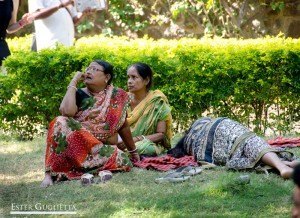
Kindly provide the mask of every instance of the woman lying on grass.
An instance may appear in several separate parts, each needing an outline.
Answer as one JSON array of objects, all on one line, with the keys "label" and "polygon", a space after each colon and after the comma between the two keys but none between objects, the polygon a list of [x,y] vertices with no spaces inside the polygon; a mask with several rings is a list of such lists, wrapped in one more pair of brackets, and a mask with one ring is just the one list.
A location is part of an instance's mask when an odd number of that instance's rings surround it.
[{"label": "woman lying on grass", "polygon": [[218,118],[214,119],[208,118],[202,118],[194,122],[183,138],[178,143],[174,148],[167,152],[174,157],[181,157],[185,155],[193,155],[196,161],[200,162],[203,161],[213,163],[217,165],[225,165],[228,169],[237,169],[235,170],[254,168],[261,163],[276,168],[279,172],[282,178],[286,179],[291,177],[293,171],[293,167],[298,163],[291,153],[283,151],[283,149],[277,148],[273,148],[261,138],[239,123],[227,118]]},{"label": "woman lying on grass", "polygon": [[[96,60],[90,64],[85,73],[77,72],[67,88],[67,90],[60,107],[60,111],[63,116],[56,117],[49,125],[47,140],[47,145],[45,161],[46,173],[41,186],[46,187],[53,184],[53,178],[60,181],[62,178],[71,179],[79,179],[83,173],[92,171],[96,173],[102,170],[123,170],[128,171],[132,165],[127,156],[115,146],[117,143],[117,133],[121,136],[127,149],[131,155],[132,161],[138,161],[139,159],[126,118],[126,113],[128,102],[128,95],[124,90],[114,87],[110,84],[113,77],[113,66],[104,61]],[[77,85],[82,79],[86,87],[78,90]]]}]

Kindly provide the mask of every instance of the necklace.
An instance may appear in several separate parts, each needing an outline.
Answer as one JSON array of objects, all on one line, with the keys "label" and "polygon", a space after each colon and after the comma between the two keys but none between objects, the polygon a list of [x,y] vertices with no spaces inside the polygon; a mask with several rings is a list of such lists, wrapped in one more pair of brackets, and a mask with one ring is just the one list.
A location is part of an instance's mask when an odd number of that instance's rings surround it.
[{"label": "necklace", "polygon": [[141,102],[146,98],[149,93],[150,92],[146,92],[146,93],[143,98],[137,100],[134,96],[133,94],[130,101],[131,110],[132,109],[134,109],[137,105],[141,104],[139,103]]},{"label": "necklace", "polygon": [[106,87],[104,90],[97,92],[93,92],[89,89],[87,87],[87,90],[88,94],[92,96],[99,95],[99,94],[104,92],[105,94],[106,92]]}]

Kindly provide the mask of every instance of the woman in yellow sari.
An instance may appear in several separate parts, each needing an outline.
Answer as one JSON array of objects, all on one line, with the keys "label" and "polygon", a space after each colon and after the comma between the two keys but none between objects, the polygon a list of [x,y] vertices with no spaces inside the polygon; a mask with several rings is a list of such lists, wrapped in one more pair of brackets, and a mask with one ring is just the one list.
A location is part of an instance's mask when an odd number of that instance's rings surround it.
[{"label": "woman in yellow sari", "polygon": [[[155,156],[160,154],[170,147],[170,142],[172,135],[171,127],[172,123],[171,109],[165,95],[159,90],[151,91],[150,89],[152,85],[153,73],[151,69],[147,64],[141,63],[135,63],[129,67],[127,73],[128,77],[127,86],[128,84],[130,103],[127,111],[128,115],[127,120],[131,130],[135,144],[140,155],[151,156]],[[119,148],[124,149],[123,142],[119,139]]]}]

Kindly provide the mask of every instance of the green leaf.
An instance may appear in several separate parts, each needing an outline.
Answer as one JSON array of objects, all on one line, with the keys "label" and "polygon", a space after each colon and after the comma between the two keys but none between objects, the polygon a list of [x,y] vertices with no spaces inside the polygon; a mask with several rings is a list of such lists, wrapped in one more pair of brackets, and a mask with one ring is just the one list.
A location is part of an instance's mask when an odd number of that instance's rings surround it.
[{"label": "green leaf", "polygon": [[66,135],[65,135],[60,132],[55,139],[56,142],[57,140],[58,145],[55,149],[55,153],[59,154],[63,152],[64,152],[67,147],[68,144],[66,140]]},{"label": "green leaf", "polygon": [[75,120],[76,119],[70,118],[68,118],[67,123],[68,127],[71,128],[72,132],[73,131],[81,129],[82,126],[80,122]]},{"label": "green leaf", "polygon": [[89,108],[93,107],[96,101],[96,100],[92,95],[91,97],[83,99],[80,109],[83,110],[85,110]]},{"label": "green leaf", "polygon": [[103,145],[100,149],[99,151],[99,155],[103,157],[110,157],[113,153],[115,149],[111,146],[107,145]]}]

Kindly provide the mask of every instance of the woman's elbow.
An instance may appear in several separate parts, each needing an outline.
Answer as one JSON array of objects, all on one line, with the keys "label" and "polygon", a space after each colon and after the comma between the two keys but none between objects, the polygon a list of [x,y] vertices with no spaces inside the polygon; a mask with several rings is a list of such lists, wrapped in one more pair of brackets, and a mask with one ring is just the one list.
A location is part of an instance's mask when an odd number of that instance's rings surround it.
[{"label": "woman's elbow", "polygon": [[59,107],[61,108],[59,110],[62,116],[72,117],[75,116],[76,112],[75,110],[67,110],[63,107]]},{"label": "woman's elbow", "polygon": [[18,30],[16,29],[12,29],[11,27],[7,29],[6,30],[6,31],[8,34],[12,34],[16,32]]}]

